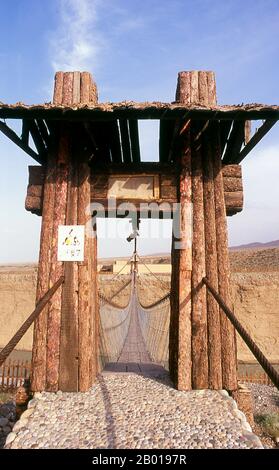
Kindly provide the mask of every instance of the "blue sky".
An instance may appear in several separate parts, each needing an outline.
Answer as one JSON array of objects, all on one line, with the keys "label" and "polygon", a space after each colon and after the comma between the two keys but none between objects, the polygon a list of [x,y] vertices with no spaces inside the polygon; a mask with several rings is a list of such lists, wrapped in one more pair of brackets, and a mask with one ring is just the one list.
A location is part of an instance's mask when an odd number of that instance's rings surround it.
[{"label": "blue sky", "polygon": [[[98,85],[100,101],[119,101],[124,99],[172,101],[174,97],[178,70],[214,70],[216,74],[218,103],[259,102],[278,105],[279,47],[279,0],[159,0],[0,0],[1,28],[0,59],[0,101],[37,103],[51,100],[54,71],[59,70],[87,70],[93,73]],[[256,241],[267,241],[279,238],[279,129],[277,125],[246,160],[243,166],[245,197],[245,207],[242,213],[229,219],[229,235],[231,245]],[[27,166],[34,162],[0,134],[1,173],[0,178],[0,263],[36,261],[38,257],[40,218],[25,212],[24,203],[27,180]],[[157,129],[153,122],[145,122],[141,129],[145,159],[152,159],[157,151],[156,144]],[[123,239],[112,242],[99,238],[100,256],[126,255],[131,249]],[[141,253],[169,250],[169,228],[165,226],[165,234],[159,242],[157,238],[140,240]],[[142,223],[142,233],[146,233],[147,225]],[[126,223],[124,232],[130,231]]]}]

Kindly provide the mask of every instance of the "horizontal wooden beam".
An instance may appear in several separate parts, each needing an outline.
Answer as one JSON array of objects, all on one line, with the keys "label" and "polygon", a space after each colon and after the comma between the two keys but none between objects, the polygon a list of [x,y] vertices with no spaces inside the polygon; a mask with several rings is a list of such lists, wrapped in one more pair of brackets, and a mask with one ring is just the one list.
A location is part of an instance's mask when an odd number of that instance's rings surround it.
[{"label": "horizontal wooden beam", "polygon": [[[109,177],[112,176],[127,174],[132,176],[143,175],[159,175],[160,188],[156,202],[171,204],[177,202],[177,174],[175,165],[164,164],[157,162],[144,162],[137,166],[133,164],[127,165],[121,164],[108,167],[98,168],[94,165],[92,169],[91,180],[91,189],[93,200],[104,204],[107,211],[107,201]],[[240,165],[225,165],[222,170],[227,215],[233,215],[242,210],[243,206],[243,191]],[[41,216],[43,193],[43,187],[45,176],[45,168],[41,166],[29,166],[29,183],[27,191],[26,206],[26,210],[30,211]],[[130,199],[118,199],[118,204],[125,202],[131,202],[139,206],[139,202],[153,202],[156,200],[137,200],[129,198]]]},{"label": "horizontal wooden beam", "polygon": [[30,156],[36,161],[41,164],[43,163],[43,157],[38,154],[17,135],[7,124],[0,121],[0,131],[5,135],[14,143]]},{"label": "horizontal wooden beam", "polygon": [[274,120],[266,120],[248,142],[243,149],[234,159],[231,163],[234,163],[239,164],[251,151],[278,121]]},{"label": "horizontal wooden beam", "polygon": [[275,120],[279,120],[279,106],[259,105],[227,106],[219,106],[203,107],[199,105],[182,105],[178,103],[127,103],[109,103],[99,104],[95,106],[76,106],[72,107],[68,106],[40,105],[26,106],[28,105],[10,105],[0,104],[0,119],[33,119],[83,121],[85,120],[90,121],[124,119],[181,119],[185,121],[188,119],[207,120],[258,120],[262,119]]}]

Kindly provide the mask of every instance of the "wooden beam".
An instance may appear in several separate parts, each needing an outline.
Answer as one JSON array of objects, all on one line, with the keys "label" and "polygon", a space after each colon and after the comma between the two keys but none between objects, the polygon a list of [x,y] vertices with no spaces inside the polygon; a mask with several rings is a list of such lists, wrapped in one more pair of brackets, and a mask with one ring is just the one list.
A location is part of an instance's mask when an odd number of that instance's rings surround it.
[{"label": "wooden beam", "polygon": [[251,137],[251,122],[250,120],[246,120],[245,122],[244,137],[244,143],[246,146],[249,141],[250,141]]},{"label": "wooden beam", "polygon": [[0,119],[35,119],[83,121],[87,120],[94,121],[102,120],[102,121],[118,119],[157,119],[168,120],[179,119],[183,120],[187,119],[208,120],[218,121],[221,120],[259,120],[263,119],[274,120],[279,120],[279,106],[259,105],[229,106],[220,106],[202,107],[199,105],[182,105],[175,103],[132,103],[127,106],[122,103],[102,103],[97,106],[90,105],[82,107],[78,106],[70,106],[38,105],[34,106],[20,105],[5,105],[0,103]]},{"label": "wooden beam", "polygon": [[109,139],[111,152],[112,162],[115,163],[122,163],[122,157],[121,146],[119,129],[117,120],[109,122],[107,124],[109,131]]},{"label": "wooden beam", "polygon": [[13,142],[18,146],[30,156],[39,163],[42,164],[44,159],[43,159],[41,155],[37,154],[32,148],[25,144],[21,138],[9,127],[4,123],[0,121],[0,131],[5,135]]},{"label": "wooden beam", "polygon": [[33,140],[39,154],[40,155],[42,155],[44,160],[46,152],[46,147],[44,143],[43,139],[39,130],[37,124],[35,120],[30,120],[29,125],[30,134],[31,134]]},{"label": "wooden beam", "polygon": [[48,129],[44,120],[38,119],[36,122],[40,133],[46,147],[48,147],[50,142],[50,135],[48,131]]},{"label": "wooden beam", "polygon": [[121,139],[123,159],[124,163],[128,163],[132,162],[132,157],[131,153],[130,140],[128,124],[128,121],[125,119],[120,119],[119,122]]},{"label": "wooden beam", "polygon": [[242,151],[238,153],[235,157],[230,163],[232,163],[239,164],[251,151],[278,121],[274,120],[266,120],[257,131],[245,146]]},{"label": "wooden beam", "polygon": [[205,272],[205,237],[204,214],[203,187],[202,149],[199,140],[195,141],[197,134],[199,134],[202,123],[198,122],[191,122],[191,131],[192,173],[192,256],[192,314],[191,318],[192,328],[192,385],[193,389],[204,389],[208,388],[208,355],[206,290],[201,287],[202,272]]},{"label": "wooden beam", "polygon": [[234,121],[225,152],[222,162],[224,164],[230,163],[234,163],[235,159],[239,153],[244,142],[245,134],[244,136],[245,121],[241,120],[236,120],[238,121]]},{"label": "wooden beam", "polygon": [[139,140],[138,121],[133,119],[128,121],[129,125],[130,137],[131,147],[132,157],[132,161],[136,163],[140,163],[140,147]]},{"label": "wooden beam", "polygon": [[220,124],[220,139],[221,151],[223,155],[223,153],[229,136],[233,121],[231,120],[227,120],[229,121],[221,121]]},{"label": "wooden beam", "polygon": [[29,125],[28,120],[23,119],[22,122],[22,128],[21,139],[22,141],[25,145],[29,146]]}]

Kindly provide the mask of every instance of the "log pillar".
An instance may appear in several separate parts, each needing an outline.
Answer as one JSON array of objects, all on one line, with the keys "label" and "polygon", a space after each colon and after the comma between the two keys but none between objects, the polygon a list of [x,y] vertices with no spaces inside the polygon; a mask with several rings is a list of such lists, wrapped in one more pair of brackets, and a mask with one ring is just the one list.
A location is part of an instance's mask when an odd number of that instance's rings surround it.
[{"label": "log pillar", "polygon": [[[84,391],[89,389],[96,375],[97,339],[95,335],[96,309],[96,286],[91,284],[96,282],[96,240],[86,233],[84,262],[57,262],[58,225],[86,225],[90,217],[90,170],[82,141],[82,134],[80,125],[65,122],[57,129],[56,138],[48,157],[44,191],[40,250],[38,271],[37,302],[62,274],[66,280],[35,322],[32,358],[32,391],[47,390]],[[96,86],[89,73],[71,72],[58,72],[55,77],[54,103],[66,105],[81,103],[97,102]]]},{"label": "log pillar", "polygon": [[[236,378],[236,351],[234,330],[216,302],[202,283],[202,278],[206,275],[228,304],[229,302],[229,267],[226,213],[221,165],[220,140],[220,132],[218,124],[204,121],[187,121],[180,124],[181,154],[178,158],[179,173],[178,198],[180,205],[181,230],[180,235],[181,246],[187,246],[187,250],[177,249],[174,236],[172,246],[172,286],[170,336],[170,374],[177,388],[185,390],[205,388],[235,390],[237,385]],[[216,105],[216,92],[215,77],[212,72],[199,72],[179,72],[176,97],[176,101],[186,104]],[[192,219],[185,216],[185,202],[188,207],[192,207]],[[190,234],[192,228],[192,238]]]}]

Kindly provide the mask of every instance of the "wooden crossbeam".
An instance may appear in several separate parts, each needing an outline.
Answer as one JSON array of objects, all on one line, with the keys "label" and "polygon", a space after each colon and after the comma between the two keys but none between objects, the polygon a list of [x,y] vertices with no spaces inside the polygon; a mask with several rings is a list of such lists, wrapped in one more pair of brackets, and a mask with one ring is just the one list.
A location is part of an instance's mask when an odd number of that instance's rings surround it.
[{"label": "wooden crossbeam", "polygon": [[139,138],[138,121],[134,119],[127,121],[129,122],[130,140],[131,144],[132,160],[133,162],[138,163],[140,162],[140,149]]},{"label": "wooden crossbeam", "polygon": [[238,120],[234,121],[225,152],[222,162],[225,164],[232,163],[236,163],[235,160],[241,149],[242,145],[244,142],[245,135],[244,131],[245,127],[245,121],[241,120]]},{"label": "wooden crossbeam", "polygon": [[0,131],[5,135],[13,142],[30,156],[39,163],[42,164],[43,162],[43,157],[35,152],[32,148],[28,145],[6,124],[0,121]]},{"label": "wooden crossbeam", "polygon": [[26,119],[22,120],[22,130],[21,139],[24,144],[28,146],[29,144],[29,124],[28,120],[24,120]]},{"label": "wooden crossbeam", "polygon": [[44,120],[40,119],[37,119],[36,122],[40,133],[46,147],[48,147],[50,140],[50,135],[48,131],[48,129]]},{"label": "wooden crossbeam", "polygon": [[121,140],[122,147],[123,161],[124,163],[128,163],[132,162],[132,157],[131,153],[130,140],[128,124],[128,121],[125,119],[120,119],[119,121]]},{"label": "wooden crossbeam", "polygon": [[229,121],[220,121],[220,140],[221,150],[221,154],[223,154],[228,138],[230,133],[233,121],[231,120],[227,120]]},{"label": "wooden crossbeam", "polygon": [[31,134],[33,141],[40,156],[41,154],[43,158],[44,159],[46,152],[46,147],[36,122],[35,120],[30,120],[29,125],[30,134]]},{"label": "wooden crossbeam", "polygon": [[260,141],[269,131],[275,124],[278,120],[266,120],[261,126],[258,130],[248,142],[243,149],[235,158],[231,163],[234,163],[239,164],[250,152]]},{"label": "wooden crossbeam", "polygon": [[109,144],[111,155],[112,162],[119,163],[123,162],[122,161],[121,145],[120,138],[119,129],[117,120],[113,120],[115,121],[110,121],[106,123],[105,123],[107,131],[107,136]]}]

